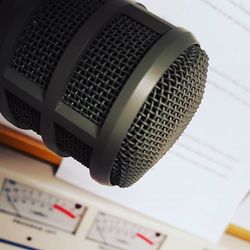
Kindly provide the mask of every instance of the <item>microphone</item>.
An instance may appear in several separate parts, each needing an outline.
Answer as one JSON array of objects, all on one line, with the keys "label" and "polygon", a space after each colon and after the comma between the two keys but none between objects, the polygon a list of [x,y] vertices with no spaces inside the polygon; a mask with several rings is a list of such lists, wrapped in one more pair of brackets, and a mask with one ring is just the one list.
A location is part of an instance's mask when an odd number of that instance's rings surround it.
[{"label": "microphone", "polygon": [[141,4],[126,0],[0,0],[0,111],[7,120],[21,129],[31,129],[42,136],[44,143],[52,150],[62,157],[71,156],[88,168],[93,179],[102,184],[111,186],[128,187],[139,180],[150,168],[154,166],[176,141],[189,123],[200,104],[204,93],[208,64],[208,58],[205,51],[201,49],[197,40],[189,31],[176,27],[151,13]]}]

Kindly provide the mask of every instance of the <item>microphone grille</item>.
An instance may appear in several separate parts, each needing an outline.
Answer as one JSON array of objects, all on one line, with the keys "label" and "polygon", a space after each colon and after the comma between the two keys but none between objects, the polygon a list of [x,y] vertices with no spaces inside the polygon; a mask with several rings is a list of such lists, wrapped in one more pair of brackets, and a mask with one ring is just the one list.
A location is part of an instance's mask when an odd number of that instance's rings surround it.
[{"label": "microphone grille", "polygon": [[6,90],[6,94],[8,102],[9,107],[15,119],[20,127],[25,127],[31,129],[37,133],[40,134],[40,123],[41,117],[40,113],[29,105],[27,104],[16,96],[11,93],[7,91]]},{"label": "microphone grille", "polygon": [[[45,92],[58,63],[66,48],[69,44],[74,36],[88,18],[105,3],[101,0],[46,0],[37,10],[32,17],[19,39],[11,64],[12,68],[39,87]],[[41,113],[11,93],[7,91],[6,92],[9,107],[19,127],[35,130],[36,133],[41,134],[40,127]],[[58,146],[64,152],[72,152],[72,147],[67,146],[65,142],[75,142],[81,149],[85,147],[88,152],[88,146],[79,142],[79,139],[75,138],[68,132],[59,129],[56,135]],[[77,152],[75,158],[79,160],[84,159]],[[89,161],[84,160],[84,163]],[[73,143],[68,144],[72,146]]]},{"label": "microphone grille", "polygon": [[43,4],[32,18],[20,38],[11,66],[17,71],[25,76],[29,80],[43,89],[46,89],[59,60],[73,37],[86,20],[104,3],[100,0],[47,0]]},{"label": "microphone grille", "polygon": [[112,23],[108,25],[94,41],[84,54],[79,65],[75,70],[71,79],[67,86],[66,91],[63,97],[63,102],[101,128],[110,110],[118,96],[121,90],[136,67],[147,52],[158,39],[160,35],[144,25],[125,15],[121,15],[115,19]]},{"label": "microphone grille", "polygon": [[[9,110],[16,125],[22,128],[32,129],[43,136],[47,144],[62,156],[70,155],[90,169],[95,165],[95,154],[99,149],[96,142],[103,137],[101,132],[105,130],[105,120],[107,125],[113,120],[108,117],[116,101],[120,103],[125,102],[122,98],[121,93],[127,82],[129,87],[133,78],[142,69],[142,74],[152,64],[151,60],[145,64],[147,53],[160,53],[161,49],[167,51],[162,42],[170,42],[178,37],[178,42],[182,41],[183,31],[148,14],[132,4],[102,0],[39,0],[36,4],[41,6],[33,13],[28,14],[33,15],[21,35],[17,34],[17,42],[15,50],[12,54],[11,68],[18,73],[16,78],[28,83],[22,96],[30,95],[28,103],[24,102],[17,92],[10,89],[5,89]],[[161,77],[156,73],[156,79],[152,83],[154,87],[131,125],[129,118],[125,127],[130,126],[129,130],[120,147],[113,150],[109,162],[113,161],[113,156],[118,152],[113,163],[107,163],[113,169],[106,179],[111,181],[112,185],[127,187],[133,184],[163,156],[178,138],[188,124],[198,107],[203,95],[207,71],[208,61],[206,53],[197,45],[187,46],[198,42],[189,35],[190,43],[183,38],[183,47],[181,51],[187,48],[172,64]],[[112,4],[117,4],[104,21],[96,24],[95,28],[88,38],[88,30],[93,27],[83,24],[90,18],[89,24],[93,24],[97,15],[109,12]],[[72,53],[72,47],[82,40],[78,36],[85,36],[85,32],[87,37],[83,41],[82,48]],[[63,73],[61,82],[58,70],[68,66],[70,67]],[[49,118],[46,122],[45,113],[51,105]],[[90,136],[85,144],[84,137],[85,133]],[[83,129],[79,139],[77,133],[78,129]],[[70,65],[65,62],[71,53]],[[160,73],[167,68],[163,64]],[[48,139],[46,132],[47,126],[49,130]],[[96,16],[91,17],[97,11]],[[162,57],[160,62],[164,64]],[[51,117],[55,113],[55,119]],[[48,88],[51,81],[52,86]],[[152,60],[156,60],[153,55]],[[65,118],[70,113],[69,118]]]},{"label": "microphone grille", "polygon": [[162,77],[154,88],[147,100],[144,104],[131,126],[123,142],[114,162],[111,177],[111,184],[123,187],[127,187],[131,185],[141,178],[171,147],[178,138],[190,121],[198,107],[203,95],[206,78],[208,63],[208,58],[205,52],[197,45],[193,45],[181,54],[169,68]]},{"label": "microphone grille", "polygon": [[91,157],[93,152],[93,149],[78,138],[70,133],[66,130],[60,126],[56,124],[55,127],[55,136],[57,145],[60,150],[68,154],[88,168],[90,164]]}]

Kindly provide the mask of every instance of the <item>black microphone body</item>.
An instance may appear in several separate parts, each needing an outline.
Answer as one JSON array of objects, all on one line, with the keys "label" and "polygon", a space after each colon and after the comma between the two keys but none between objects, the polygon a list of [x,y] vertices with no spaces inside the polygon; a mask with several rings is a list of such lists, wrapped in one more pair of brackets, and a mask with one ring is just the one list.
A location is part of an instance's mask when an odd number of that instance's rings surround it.
[{"label": "black microphone body", "polygon": [[178,138],[194,115],[201,101],[205,85],[208,63],[208,58],[193,35],[184,29],[178,28],[147,11],[143,5],[124,0],[3,0],[0,3],[0,111],[6,119],[16,126],[23,129],[31,129],[41,135],[45,144],[60,156],[71,156],[89,168],[91,176],[100,183],[107,185],[116,185],[127,188],[139,179],[165,154]]}]

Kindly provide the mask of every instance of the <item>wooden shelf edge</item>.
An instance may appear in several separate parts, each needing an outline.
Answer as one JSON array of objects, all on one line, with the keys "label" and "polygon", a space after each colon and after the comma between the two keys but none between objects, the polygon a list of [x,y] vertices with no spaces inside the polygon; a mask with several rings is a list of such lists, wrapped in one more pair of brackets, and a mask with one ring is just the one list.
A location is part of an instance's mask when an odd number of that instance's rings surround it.
[{"label": "wooden shelf edge", "polygon": [[50,150],[40,141],[28,136],[23,134],[4,125],[0,124],[0,144],[4,145],[32,156],[39,159],[50,163],[54,165],[59,166],[61,162],[62,158],[57,155]]}]

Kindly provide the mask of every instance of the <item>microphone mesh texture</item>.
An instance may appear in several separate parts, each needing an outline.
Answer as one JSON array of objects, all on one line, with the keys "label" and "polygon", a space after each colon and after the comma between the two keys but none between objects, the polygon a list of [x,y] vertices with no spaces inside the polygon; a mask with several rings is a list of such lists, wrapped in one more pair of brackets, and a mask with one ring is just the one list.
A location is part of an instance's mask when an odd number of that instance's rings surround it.
[{"label": "microphone mesh texture", "polygon": [[91,158],[93,151],[92,147],[89,146],[78,138],[62,127],[56,123],[55,127],[55,131],[56,143],[59,149],[63,152],[71,156],[78,161],[88,168],[90,163]]},{"label": "microphone mesh texture", "polygon": [[42,88],[46,89],[59,60],[73,37],[86,20],[102,5],[102,1],[98,0],[47,0],[40,8],[34,16],[21,36],[12,62],[12,67],[22,74],[31,81]]},{"label": "microphone mesh texture", "polygon": [[188,124],[196,111],[201,101],[203,95],[207,72],[208,62],[208,58],[205,52],[197,45],[193,45],[186,50],[176,59],[159,81],[142,107],[136,118],[132,124],[123,142],[114,162],[111,177],[111,184],[123,187],[127,187],[133,184],[137,181],[166,153],[175,142]]},{"label": "microphone mesh texture", "polygon": [[[46,0],[36,12],[21,35],[11,63],[11,67],[45,91],[50,81],[52,75],[60,59],[69,43],[80,28],[89,17],[105,3],[100,0]],[[41,113],[11,93],[7,93],[9,107],[17,123],[17,125],[23,128],[31,129],[40,134],[40,125]],[[67,134],[64,136],[70,137],[73,135]]]},{"label": "microphone mesh texture", "polygon": [[39,112],[29,105],[11,93],[7,91],[6,93],[9,107],[13,115],[15,120],[17,121],[19,126],[29,128],[27,129],[31,129],[34,131],[38,134],[40,134],[40,124],[41,116]]},{"label": "microphone mesh texture", "polygon": [[63,102],[90,120],[100,127],[104,123],[109,112],[120,92],[137,65],[147,52],[158,39],[160,35],[140,23],[125,15],[121,15],[110,24],[104,30],[91,45],[85,53],[78,66],[75,70],[72,78],[68,85],[65,93],[63,97]]},{"label": "microphone mesh texture", "polygon": [[[111,22],[96,38],[84,54],[79,64],[74,71],[72,77],[67,86],[62,101],[67,105],[100,127],[103,125],[109,112],[123,87],[126,83],[131,74],[142,58],[158,39],[160,35],[140,23],[125,15],[121,15]],[[57,143],[62,151],[68,153],[87,167],[91,156],[91,151],[88,146],[83,147],[81,143],[73,135],[69,140],[65,130],[57,138]],[[57,134],[64,130],[56,131]],[[75,148],[72,144],[79,145]]]}]

